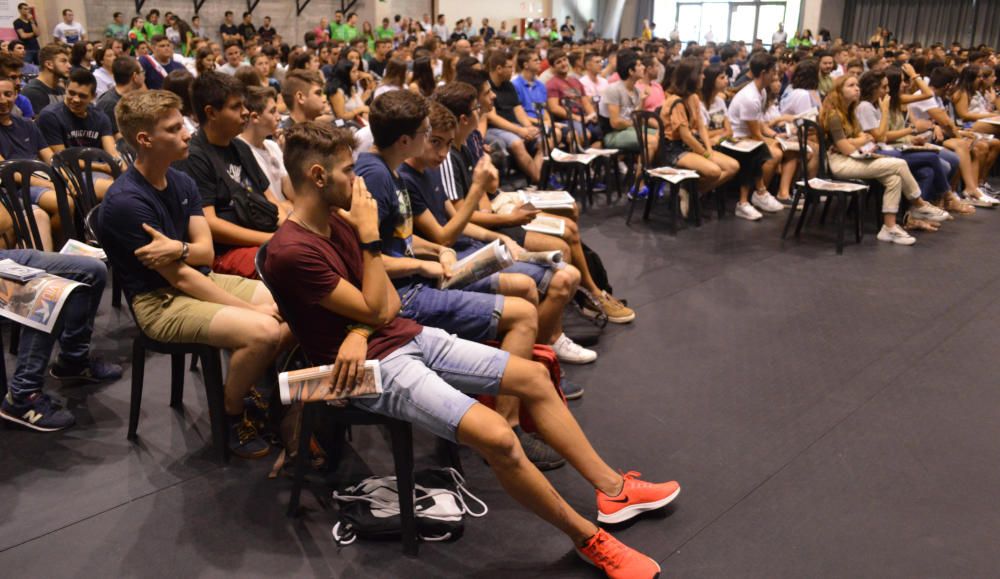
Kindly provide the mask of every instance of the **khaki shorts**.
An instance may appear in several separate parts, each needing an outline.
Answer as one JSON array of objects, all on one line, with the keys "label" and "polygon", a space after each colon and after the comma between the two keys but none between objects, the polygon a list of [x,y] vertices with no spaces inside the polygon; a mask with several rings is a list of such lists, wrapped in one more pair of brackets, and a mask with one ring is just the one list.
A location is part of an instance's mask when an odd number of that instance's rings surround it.
[{"label": "khaki shorts", "polygon": [[[177,289],[169,287],[137,295],[133,300],[133,308],[138,323],[148,337],[163,342],[209,344],[209,326],[214,317],[225,305],[199,300],[183,294]],[[209,279],[227,293],[250,303],[261,282],[231,275],[208,273]]]}]

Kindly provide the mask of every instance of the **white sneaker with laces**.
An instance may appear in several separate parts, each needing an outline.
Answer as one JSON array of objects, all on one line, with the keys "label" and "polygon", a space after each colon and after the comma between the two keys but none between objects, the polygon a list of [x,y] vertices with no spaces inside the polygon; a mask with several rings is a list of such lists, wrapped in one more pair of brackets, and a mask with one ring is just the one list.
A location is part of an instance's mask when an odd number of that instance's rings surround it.
[{"label": "white sneaker with laces", "polygon": [[915,238],[909,234],[898,225],[894,225],[891,229],[883,225],[877,236],[878,240],[907,246],[912,245],[916,242],[916,238]]},{"label": "white sneaker with laces", "polygon": [[951,215],[947,212],[929,203],[925,203],[921,206],[912,208],[910,211],[912,217],[934,222],[942,222],[951,219]]},{"label": "white sneaker with laces", "polygon": [[587,364],[593,362],[597,359],[598,355],[595,351],[587,349],[575,343],[567,336],[563,332],[551,347],[555,352],[558,359],[562,362],[573,364]]},{"label": "white sneaker with laces", "polygon": [[992,196],[981,189],[978,190],[979,195],[978,196],[979,200],[987,203],[990,205],[983,205],[986,207],[1000,205],[1000,200]]},{"label": "white sneaker with laces", "polygon": [[762,218],[762,214],[758,211],[749,203],[738,203],[735,210],[735,214],[737,217],[753,221],[758,220]]},{"label": "white sneaker with laces", "polygon": [[760,210],[771,213],[779,212],[784,209],[784,205],[779,202],[772,194],[766,191],[759,192],[755,192],[751,198],[751,203]]}]

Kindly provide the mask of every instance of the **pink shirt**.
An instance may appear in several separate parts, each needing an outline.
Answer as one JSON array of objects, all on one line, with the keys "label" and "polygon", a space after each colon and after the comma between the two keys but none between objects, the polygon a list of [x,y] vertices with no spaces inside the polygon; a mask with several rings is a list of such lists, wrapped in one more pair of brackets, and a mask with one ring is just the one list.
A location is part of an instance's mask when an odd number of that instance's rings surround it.
[{"label": "pink shirt", "polygon": [[643,102],[643,109],[647,111],[653,111],[662,106],[665,99],[664,91],[661,85],[655,82],[649,83],[643,82],[641,86],[637,82],[637,86],[640,86],[640,90],[645,89],[649,94]]}]

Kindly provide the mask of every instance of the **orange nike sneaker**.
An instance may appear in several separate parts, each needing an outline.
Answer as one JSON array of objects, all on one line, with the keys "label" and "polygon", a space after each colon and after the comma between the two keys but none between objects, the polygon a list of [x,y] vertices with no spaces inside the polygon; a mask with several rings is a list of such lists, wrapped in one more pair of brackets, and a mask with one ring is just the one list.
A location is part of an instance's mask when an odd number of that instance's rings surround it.
[{"label": "orange nike sneaker", "polygon": [[619,495],[612,497],[600,491],[596,491],[598,506],[598,521],[607,524],[615,524],[624,522],[646,511],[658,509],[672,502],[679,494],[681,489],[676,481],[661,483],[651,483],[643,481],[638,478],[642,473],[633,471],[623,474],[624,484],[622,490]]},{"label": "orange nike sneaker", "polygon": [[599,529],[597,533],[582,547],[577,549],[578,554],[587,561],[600,569],[611,579],[654,579],[659,576],[661,569],[657,562],[645,555],[621,543],[603,529]]}]

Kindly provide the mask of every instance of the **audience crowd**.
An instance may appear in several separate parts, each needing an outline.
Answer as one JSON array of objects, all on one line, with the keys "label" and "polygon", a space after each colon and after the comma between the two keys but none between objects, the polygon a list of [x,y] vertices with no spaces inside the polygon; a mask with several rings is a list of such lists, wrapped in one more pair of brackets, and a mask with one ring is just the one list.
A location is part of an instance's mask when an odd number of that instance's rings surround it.
[{"label": "audience crowd", "polygon": [[[396,16],[373,25],[339,11],[291,44],[264,17],[258,27],[252,14],[227,12],[218,32],[156,8],[127,20],[118,12],[99,38],[91,38],[67,8],[46,45],[26,3],[14,25],[18,38],[0,46],[0,161],[31,159],[48,164],[66,148],[102,149],[117,166],[98,165],[91,179],[100,204],[89,220],[143,332],[158,341],[206,344],[231,351],[223,389],[229,450],[244,459],[265,457],[271,449],[262,419],[275,363],[296,344],[312,365],[333,364],[329,381],[337,393],[350,387],[367,359],[380,359],[384,394],[355,405],[405,420],[480,452],[510,495],[571,538],[582,555],[613,577],[652,577],[660,569],[653,560],[623,545],[565,503],[539,472],[570,463],[595,487],[601,523],[618,523],[671,502],[681,490],[675,482],[653,484],[613,469],[595,452],[562,399],[582,397],[584,389],[564,376],[554,385],[544,366],[532,361],[535,344],[550,345],[561,364],[594,364],[599,353],[568,337],[562,323],[577,301],[583,315],[632,324],[637,314],[613,294],[585,245],[577,207],[546,211],[521,203],[511,211],[494,210],[501,191],[561,189],[548,150],[614,149],[613,163],[630,178],[629,198],[663,194],[661,183],[646,181],[639,166],[693,169],[698,180],[682,191],[682,213],[699,196],[731,187],[738,195],[735,216],[752,221],[789,209],[797,181],[818,176],[866,180],[881,199],[880,241],[912,246],[915,231],[934,232],[949,220],[1000,204],[987,178],[1000,153],[996,57],[991,47],[899,42],[883,29],[865,43],[777,31],[768,50],[761,42],[716,44],[657,39],[648,23],[639,39],[599,39],[592,20],[578,31],[571,18],[534,20],[525,30],[484,20]],[[54,183],[40,172],[30,177],[30,212],[42,243],[26,250],[16,237],[10,200],[0,215],[1,257],[88,284],[67,301],[56,333],[24,328],[9,391],[0,404],[0,418],[43,432],[70,428],[76,419],[42,390],[45,372],[60,380],[97,382],[121,378],[122,368],[90,354],[90,336],[108,271],[98,259],[54,254],[66,237]],[[497,240],[516,258],[527,252],[560,250],[560,264],[520,263],[460,289],[444,289],[458,261]],[[550,234],[522,227],[541,217],[560,226]],[[643,136],[632,119],[645,110],[657,119]],[[537,433],[521,429],[521,412],[532,415]],[[261,272],[254,258],[266,243],[268,258]],[[491,410],[466,394],[494,396]],[[800,129],[810,146],[804,157],[797,148]],[[57,361],[48,363],[55,341],[61,343]]]}]

